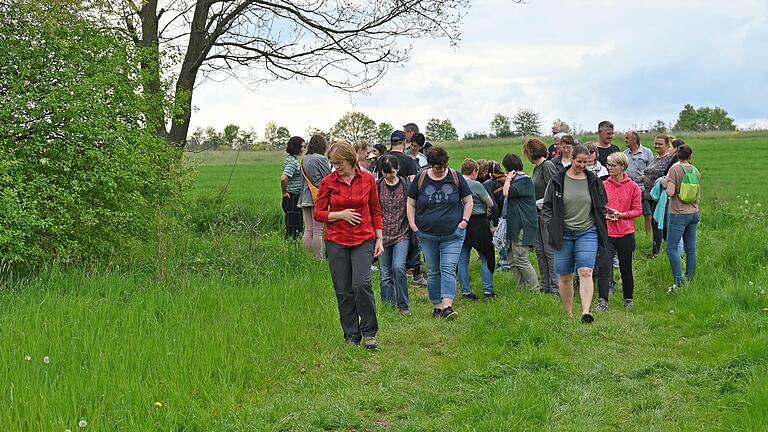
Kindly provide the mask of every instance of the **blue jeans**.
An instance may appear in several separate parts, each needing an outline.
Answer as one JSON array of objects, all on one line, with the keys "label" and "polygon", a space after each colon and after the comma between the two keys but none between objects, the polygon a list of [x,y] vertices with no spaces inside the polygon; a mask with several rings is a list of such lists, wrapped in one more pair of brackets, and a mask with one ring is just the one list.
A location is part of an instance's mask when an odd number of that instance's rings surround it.
[{"label": "blue jeans", "polygon": [[379,260],[380,268],[380,287],[382,303],[389,304],[403,310],[409,309],[409,300],[408,285],[406,275],[406,259],[409,251],[410,239],[405,239],[384,248],[383,252]]},{"label": "blue jeans", "polygon": [[598,235],[596,226],[593,226],[581,231],[575,231],[567,229],[563,229],[563,238],[561,248],[554,251],[555,259],[555,266],[558,274],[563,275],[574,273],[574,269],[585,268],[593,269],[595,267],[598,248]]},{"label": "blue jeans", "polygon": [[[458,262],[458,278],[463,294],[472,294],[469,281],[469,266],[470,254],[472,249],[471,246],[464,245],[461,250]],[[493,273],[488,267],[487,260],[484,255],[480,254],[479,255],[481,266],[481,276],[484,293],[488,294],[493,293]]]},{"label": "blue jeans", "polygon": [[682,238],[686,257],[686,272],[685,276],[687,280],[691,280],[695,274],[696,266],[696,235],[697,225],[700,220],[700,214],[698,212],[690,214],[669,214],[669,224],[667,228],[666,250],[674,278],[675,284],[681,285],[683,282],[681,254],[678,244]]},{"label": "blue jeans", "polygon": [[440,304],[443,298],[454,298],[456,290],[456,276],[457,264],[466,233],[464,229],[456,228],[453,233],[445,235],[431,235],[418,230],[417,233],[424,255],[427,267],[428,296],[431,304]]}]

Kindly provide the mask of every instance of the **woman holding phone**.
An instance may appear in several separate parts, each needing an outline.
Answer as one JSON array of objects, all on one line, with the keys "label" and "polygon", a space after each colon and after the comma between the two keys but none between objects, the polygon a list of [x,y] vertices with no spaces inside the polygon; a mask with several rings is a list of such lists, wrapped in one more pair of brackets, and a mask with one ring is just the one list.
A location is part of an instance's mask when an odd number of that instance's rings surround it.
[{"label": "woman holding phone", "polygon": [[642,193],[639,187],[626,173],[630,161],[624,152],[611,153],[607,158],[607,166],[610,176],[602,182],[608,199],[606,207],[606,214],[608,235],[604,251],[599,257],[598,278],[599,299],[595,309],[599,311],[607,311],[609,307],[608,299],[614,253],[618,254],[624,300],[624,306],[627,310],[633,306],[633,295],[634,283],[632,267],[633,253],[636,247],[634,219],[642,215]]}]

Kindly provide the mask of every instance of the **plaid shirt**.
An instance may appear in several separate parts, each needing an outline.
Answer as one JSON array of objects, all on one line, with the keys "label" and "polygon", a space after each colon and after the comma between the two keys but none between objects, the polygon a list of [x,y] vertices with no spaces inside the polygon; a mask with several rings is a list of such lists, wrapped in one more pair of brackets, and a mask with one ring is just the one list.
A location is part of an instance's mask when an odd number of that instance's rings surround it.
[{"label": "plaid shirt", "polygon": [[[325,233],[325,239],[344,246],[355,246],[375,238],[375,229],[383,229],[382,212],[378,196],[375,177],[362,169],[355,169],[355,175],[350,184],[346,183],[335,170],[321,181],[314,209],[314,219],[326,224]],[[351,209],[361,215],[361,223],[354,225],[342,220],[338,220],[328,223],[328,216],[330,212],[342,211],[346,209]]]}]

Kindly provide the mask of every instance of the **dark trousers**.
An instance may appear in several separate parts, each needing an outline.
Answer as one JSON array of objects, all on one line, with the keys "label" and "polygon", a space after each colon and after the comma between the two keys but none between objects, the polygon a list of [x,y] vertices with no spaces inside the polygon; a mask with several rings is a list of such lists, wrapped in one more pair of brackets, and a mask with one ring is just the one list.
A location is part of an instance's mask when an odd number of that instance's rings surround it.
[{"label": "dark trousers", "polygon": [[612,277],[614,253],[617,253],[619,261],[619,267],[622,279],[622,290],[625,299],[633,299],[634,281],[632,267],[632,263],[633,253],[636,247],[636,243],[634,233],[625,236],[616,238],[608,237],[606,243],[605,248],[601,250],[599,257],[598,276],[598,283],[599,297],[606,300],[608,299],[610,284]]},{"label": "dark trousers", "polygon": [[282,202],[282,208],[285,214],[285,226],[286,228],[285,239],[295,239],[301,236],[303,232],[303,216],[301,208],[298,208],[299,194],[289,194],[289,197],[283,197]]},{"label": "dark trousers", "polygon": [[374,248],[374,241],[370,240],[356,246],[345,246],[326,240],[326,252],[334,288],[337,298],[341,325],[345,339],[358,342],[365,336],[375,336],[378,330],[374,293],[372,288],[371,265]]},{"label": "dark trousers", "polygon": [[413,275],[416,276],[421,273],[421,259],[420,255],[421,249],[418,240],[417,236],[413,233],[411,233],[408,255],[406,261],[406,269],[413,269]]},{"label": "dark trousers", "polygon": [[[665,221],[663,230],[658,229],[658,224],[654,218],[652,218],[652,225],[653,243],[652,250],[653,254],[660,254],[662,240],[666,238],[667,234],[668,218],[668,210],[665,214]],[[651,214],[653,214],[658,204],[656,201],[650,200],[651,210]]]}]

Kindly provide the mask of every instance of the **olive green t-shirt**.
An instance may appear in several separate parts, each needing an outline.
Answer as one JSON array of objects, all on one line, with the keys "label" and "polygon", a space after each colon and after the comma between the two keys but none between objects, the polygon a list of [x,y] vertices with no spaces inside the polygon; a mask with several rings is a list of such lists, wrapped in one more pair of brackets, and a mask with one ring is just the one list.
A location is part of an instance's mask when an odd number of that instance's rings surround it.
[{"label": "olive green t-shirt", "polygon": [[564,227],[570,230],[581,231],[591,227],[595,224],[595,219],[590,197],[587,178],[579,180],[573,179],[566,174],[564,178],[563,202],[564,206]]}]

